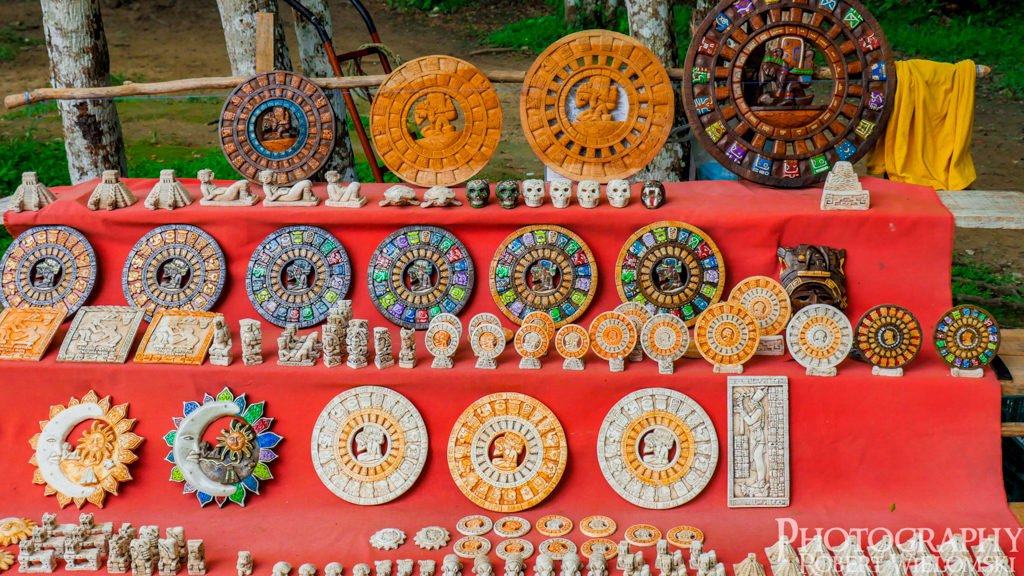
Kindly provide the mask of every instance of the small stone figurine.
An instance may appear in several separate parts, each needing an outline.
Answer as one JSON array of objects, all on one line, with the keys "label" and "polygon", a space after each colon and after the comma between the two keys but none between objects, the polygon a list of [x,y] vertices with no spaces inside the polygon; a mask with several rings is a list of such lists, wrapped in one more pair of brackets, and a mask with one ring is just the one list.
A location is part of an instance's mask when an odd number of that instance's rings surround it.
[{"label": "small stone figurine", "polygon": [[187,540],[187,571],[190,576],[200,576],[205,575],[207,571],[205,549],[204,541],[200,539]]},{"label": "small stone figurine", "polygon": [[243,319],[239,321],[243,364],[247,366],[262,364],[263,360],[262,351],[262,328],[259,321],[251,319]]},{"label": "small stone figurine", "polygon": [[172,210],[192,204],[193,198],[183,184],[176,180],[174,169],[160,170],[160,179],[151,190],[144,203],[145,207],[151,210],[163,209]]},{"label": "small stone figurine", "polygon": [[374,327],[374,339],[375,353],[374,364],[379,370],[393,366],[395,362],[393,357],[391,336],[389,330],[385,327]]},{"label": "small stone figurine", "polygon": [[444,186],[433,186],[424,193],[423,200],[420,204],[420,208],[438,207],[461,206],[462,202],[457,200],[455,193],[452,189]]},{"label": "small stone figurine", "polygon": [[178,553],[178,546],[177,541],[172,538],[158,540],[158,573],[161,576],[175,576],[180,569],[180,559]]},{"label": "small stone figurine", "polygon": [[427,559],[428,560],[418,560],[418,567],[419,569],[418,576],[434,576],[436,569],[436,561]]},{"label": "small stone figurine", "polygon": [[379,560],[374,562],[375,572],[375,576],[391,576],[392,572],[392,562],[389,560]]},{"label": "small stone figurine", "polygon": [[607,559],[602,551],[596,550],[590,553],[588,564],[588,576],[608,576],[609,572],[607,566]]},{"label": "small stone figurine", "polygon": [[272,568],[272,576],[287,576],[291,573],[292,565],[287,562],[281,561],[274,564]]},{"label": "small stone figurine", "polygon": [[340,174],[336,171],[331,170],[326,172],[324,176],[328,183],[327,187],[328,199],[325,204],[330,207],[353,208],[360,208],[367,203],[367,199],[361,195],[361,183],[356,180],[343,187],[340,182],[341,178]]},{"label": "small stone figurine", "polygon": [[666,193],[664,185],[660,181],[652,180],[644,182],[641,193],[641,200],[644,206],[649,209],[657,209],[664,205],[666,198]]},{"label": "small stone figurine", "polygon": [[233,342],[230,330],[223,315],[218,315],[214,321],[214,332],[212,341],[209,348],[209,357],[211,365],[226,366],[230,365],[233,359],[231,349]]},{"label": "small stone figurine", "polygon": [[379,202],[379,206],[407,206],[420,204],[415,191],[416,190],[404,185],[395,185],[388,188],[384,194],[385,200]]},{"label": "small stone figurine", "polygon": [[847,161],[837,161],[827,176],[823,188],[820,205],[820,210],[867,210],[870,206],[870,197],[869,192],[863,189],[851,163]]},{"label": "small stone figurine", "polygon": [[342,331],[340,327],[336,324],[327,323],[322,327],[323,353],[324,365],[329,368],[333,368],[344,363],[345,357],[344,342],[341,335]]},{"label": "small stone figurine", "polygon": [[156,557],[148,541],[142,538],[130,542],[131,570],[133,576],[151,576],[156,568]]},{"label": "small stone figurine", "polygon": [[543,552],[538,557],[534,565],[534,576],[555,576],[553,558],[547,552]]},{"label": "small stone figurine", "polygon": [[347,350],[346,340],[348,324],[352,319],[353,315],[352,304],[351,300],[345,299],[337,301],[331,309],[326,322],[326,326],[334,326],[338,337],[340,346],[340,351],[339,360],[344,361]]},{"label": "small stone figurine", "polygon": [[411,576],[414,570],[415,564],[413,560],[409,559],[400,559],[396,561],[396,576]]},{"label": "small stone figurine", "polygon": [[251,191],[249,182],[245,180],[237,181],[226,187],[220,187],[213,183],[215,175],[211,169],[200,169],[197,174],[200,184],[200,189],[202,196],[199,203],[203,206],[252,206],[259,202],[259,197]]},{"label": "small stone figurine", "polygon": [[349,321],[347,329],[346,339],[347,355],[347,364],[350,368],[357,369],[363,368],[367,366],[368,345],[368,320],[354,319]]},{"label": "small stone figurine", "polygon": [[299,566],[298,572],[298,576],[315,576],[317,571],[316,566],[310,563],[305,563]]},{"label": "small stone figurine", "polygon": [[582,180],[577,185],[577,198],[581,207],[589,209],[596,208],[600,202],[600,183],[592,180]]},{"label": "small stone figurine", "polygon": [[416,347],[415,330],[410,328],[400,328],[400,352],[398,362],[399,367],[410,369],[415,367],[416,363]]},{"label": "small stone figurine", "polygon": [[111,536],[108,542],[107,572],[110,574],[122,574],[127,572],[130,568],[130,557],[129,546],[131,539],[125,534],[118,533]]},{"label": "small stone figurine", "polygon": [[528,179],[523,181],[522,186],[523,199],[526,206],[535,208],[543,206],[545,195],[545,182],[541,179]]},{"label": "small stone figurine", "polygon": [[498,182],[496,187],[495,194],[501,207],[507,209],[514,209],[518,204],[520,193],[519,181],[514,180],[505,180]]},{"label": "small stone figurine", "polygon": [[297,336],[297,324],[289,323],[278,339],[278,364],[290,366],[313,366],[320,357],[322,352],[322,346],[320,342],[318,333],[314,332],[302,337]]},{"label": "small stone figurine", "polygon": [[239,551],[236,563],[237,576],[251,576],[253,572],[253,560],[250,551]]},{"label": "small stone figurine", "polygon": [[474,557],[472,571],[475,576],[494,576],[494,572],[493,565],[489,557],[485,554],[481,554]]},{"label": "small stone figurine", "polygon": [[87,205],[90,210],[114,210],[127,207],[136,203],[137,199],[124,183],[119,180],[119,173],[115,170],[107,170],[103,172],[101,181],[92,192]]},{"label": "small stone figurine", "polygon": [[581,568],[581,561],[579,555],[575,552],[570,551],[563,556],[560,573],[560,576],[580,576]]},{"label": "small stone figurine", "polygon": [[462,562],[456,554],[448,554],[444,556],[441,567],[442,571],[442,576],[462,576],[463,566]]},{"label": "small stone figurine", "polygon": [[615,179],[608,182],[606,186],[606,194],[610,205],[616,208],[624,208],[628,206],[630,199],[630,184],[628,180],[620,179]]},{"label": "small stone figurine", "polygon": [[555,178],[550,182],[549,191],[554,207],[560,209],[566,208],[571,204],[572,190],[572,181],[564,178]]},{"label": "small stone figurine", "polygon": [[504,572],[504,576],[524,576],[526,566],[520,554],[514,553],[509,555],[505,562]]},{"label": "small stone figurine", "polygon": [[475,208],[481,208],[485,206],[489,203],[490,191],[490,185],[488,181],[483,179],[475,179],[467,182],[465,192],[469,206]]},{"label": "small stone figurine", "polygon": [[276,174],[271,170],[264,170],[258,173],[258,180],[263,186],[264,196],[263,205],[268,207],[277,206],[293,206],[304,207],[317,206],[321,200],[313,192],[311,180],[301,180],[288,187],[282,187],[276,181]]},{"label": "small stone figurine", "polygon": [[56,198],[53,194],[46,186],[39,182],[36,172],[24,172],[22,175],[22,183],[17,188],[11,198],[8,209],[15,212],[30,211],[38,211],[56,200]]},{"label": "small stone figurine", "polygon": [[325,567],[324,571],[326,576],[342,576],[343,572],[343,567],[341,563],[335,562],[329,562]]}]

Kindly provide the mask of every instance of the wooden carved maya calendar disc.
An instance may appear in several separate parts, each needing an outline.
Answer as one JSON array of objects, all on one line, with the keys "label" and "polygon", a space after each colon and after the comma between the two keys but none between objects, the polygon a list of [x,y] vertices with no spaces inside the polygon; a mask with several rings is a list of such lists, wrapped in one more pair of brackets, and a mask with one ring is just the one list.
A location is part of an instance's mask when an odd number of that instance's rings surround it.
[{"label": "wooden carved maya calendar disc", "polygon": [[566,36],[549,46],[535,61],[527,73],[520,102],[521,123],[529,145],[544,164],[564,177],[576,180],[590,179],[601,182],[628,177],[646,166],[657,154],[668,139],[674,115],[674,95],[668,74],[658,59],[641,43],[625,35],[605,30],[588,30]]},{"label": "wooden carved maya calendar disc", "polygon": [[[502,114],[497,93],[484,74],[467,62],[448,56],[434,55],[411,60],[391,73],[376,93],[370,112],[370,128],[374,146],[386,166],[403,180],[422,186],[449,186],[468,180],[488,163],[499,143],[502,124]],[[410,131],[410,124],[416,127],[415,133]]]},{"label": "wooden carved maya calendar disc", "polygon": [[279,185],[287,185],[310,177],[320,170],[333,151],[335,143],[335,117],[328,98],[320,88],[310,80],[300,75],[284,71],[274,71],[256,75],[239,85],[227,99],[221,113],[219,129],[221,147],[230,164],[247,179],[254,181],[260,171],[268,169],[274,171]]},{"label": "wooden carved maya calendar disc", "polygon": [[684,107],[691,126],[704,147],[721,164],[745,179],[773,186],[801,187],[823,179],[836,161],[856,162],[877,141],[890,115],[896,84],[893,55],[880,25],[857,0],[722,0],[709,14],[694,35],[686,57],[683,89]]}]

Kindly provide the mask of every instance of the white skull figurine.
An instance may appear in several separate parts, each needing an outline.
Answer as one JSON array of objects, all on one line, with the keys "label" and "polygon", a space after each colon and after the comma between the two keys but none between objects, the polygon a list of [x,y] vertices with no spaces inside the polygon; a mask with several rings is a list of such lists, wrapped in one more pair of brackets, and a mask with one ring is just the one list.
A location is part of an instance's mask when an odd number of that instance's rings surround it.
[{"label": "white skull figurine", "polygon": [[522,182],[522,192],[525,204],[529,207],[538,207],[542,206],[544,202],[545,190],[544,181],[540,179],[527,179]]},{"label": "white skull figurine", "polygon": [[554,207],[560,209],[568,207],[570,203],[572,194],[572,182],[564,178],[555,178],[550,183],[550,194]]},{"label": "white skull figurine", "polygon": [[629,204],[630,198],[630,185],[628,181],[623,179],[616,179],[608,182],[606,188],[606,192],[609,203],[616,208],[624,208]]},{"label": "white skull figurine", "polygon": [[584,208],[597,208],[600,198],[600,183],[592,180],[583,180],[578,183],[577,188],[577,197],[580,205]]}]

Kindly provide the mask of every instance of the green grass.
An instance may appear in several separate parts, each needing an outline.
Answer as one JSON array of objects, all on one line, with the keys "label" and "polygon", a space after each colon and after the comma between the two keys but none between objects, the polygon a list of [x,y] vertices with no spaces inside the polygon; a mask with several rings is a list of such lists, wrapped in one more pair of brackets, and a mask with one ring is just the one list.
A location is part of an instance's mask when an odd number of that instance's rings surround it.
[{"label": "green grass", "polygon": [[32,46],[44,44],[43,40],[25,37],[19,34],[11,26],[6,26],[0,29],[0,61],[7,61],[12,60],[25,48]]},{"label": "green grass", "polygon": [[1024,315],[1020,305],[1024,303],[1024,283],[1010,274],[982,264],[958,262],[952,266],[952,289],[954,301],[958,301],[958,296],[972,296],[986,298],[996,298],[1007,303],[1007,306],[990,306],[986,307],[995,317],[1003,328],[1024,328]]}]

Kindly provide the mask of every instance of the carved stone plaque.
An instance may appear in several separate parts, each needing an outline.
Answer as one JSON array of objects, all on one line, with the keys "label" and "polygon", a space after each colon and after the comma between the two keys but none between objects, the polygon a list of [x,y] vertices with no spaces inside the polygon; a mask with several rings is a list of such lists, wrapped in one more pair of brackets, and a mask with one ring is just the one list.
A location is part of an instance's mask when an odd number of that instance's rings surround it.
[{"label": "carved stone plaque", "polygon": [[220,314],[209,312],[158,309],[147,329],[138,347],[134,360],[138,363],[160,363],[194,365],[201,365],[212,340],[214,332],[214,320]]},{"label": "carved stone plaque", "polygon": [[520,102],[521,123],[528,143],[544,164],[564,177],[577,181],[587,179],[604,183],[614,179],[626,178],[648,165],[668,139],[674,114],[674,92],[668,74],[657,57],[638,41],[628,36],[605,30],[588,30],[565,36],[548,47],[535,61],[526,75]]},{"label": "carved stone plaque", "polygon": [[0,261],[0,275],[2,282],[0,293],[0,304],[4,307],[19,307],[23,306],[63,308],[68,316],[74,314],[90,295],[96,281],[97,271],[96,257],[91,245],[79,231],[66,226],[39,226],[28,229],[13,240]]},{"label": "carved stone plaque", "polygon": [[88,306],[80,309],[74,318],[63,341],[57,358],[57,362],[81,362],[124,363],[131,349],[136,333],[145,313],[141,308],[122,306]]},{"label": "carved stone plaque", "polygon": [[43,356],[65,317],[64,309],[25,307],[20,308],[7,308],[0,311],[0,360],[39,361]]},{"label": "carved stone plaque", "polygon": [[450,473],[457,486],[468,499],[486,509],[499,512],[515,512],[528,509],[544,500],[556,487],[564,472],[567,460],[567,445],[564,431],[556,416],[546,406],[535,399],[519,393],[506,392],[488,395],[475,402],[464,411],[454,425],[449,439],[447,456]]},{"label": "carved stone plaque", "polygon": [[[484,74],[468,62],[448,56],[430,55],[409,61],[392,72],[376,92],[370,112],[370,129],[375,148],[386,166],[403,180],[425,187],[453,185],[468,180],[488,163],[499,143],[502,125],[502,115],[498,94]],[[410,125],[415,125],[416,131],[410,131]]]},{"label": "carved stone plaque", "polygon": [[718,459],[718,442],[714,425],[704,409],[686,395],[666,388],[648,388],[631,393],[619,400],[607,414],[599,432],[597,447],[598,462],[606,480],[621,497],[638,506],[651,509],[668,509],[684,504],[699,494],[712,478]]},{"label": "carved stone plaque", "polygon": [[362,386],[347,390],[334,398],[325,406],[314,426],[311,447],[314,468],[324,485],[336,495],[348,502],[361,505],[377,505],[393,500],[408,490],[420,475],[428,454],[428,438],[424,421],[415,406],[401,394],[379,386]]},{"label": "carved stone plaque", "polygon": [[784,507],[790,504],[789,410],[788,380],[785,376],[728,376],[729,413],[728,439],[729,445],[728,488],[728,507]]}]

